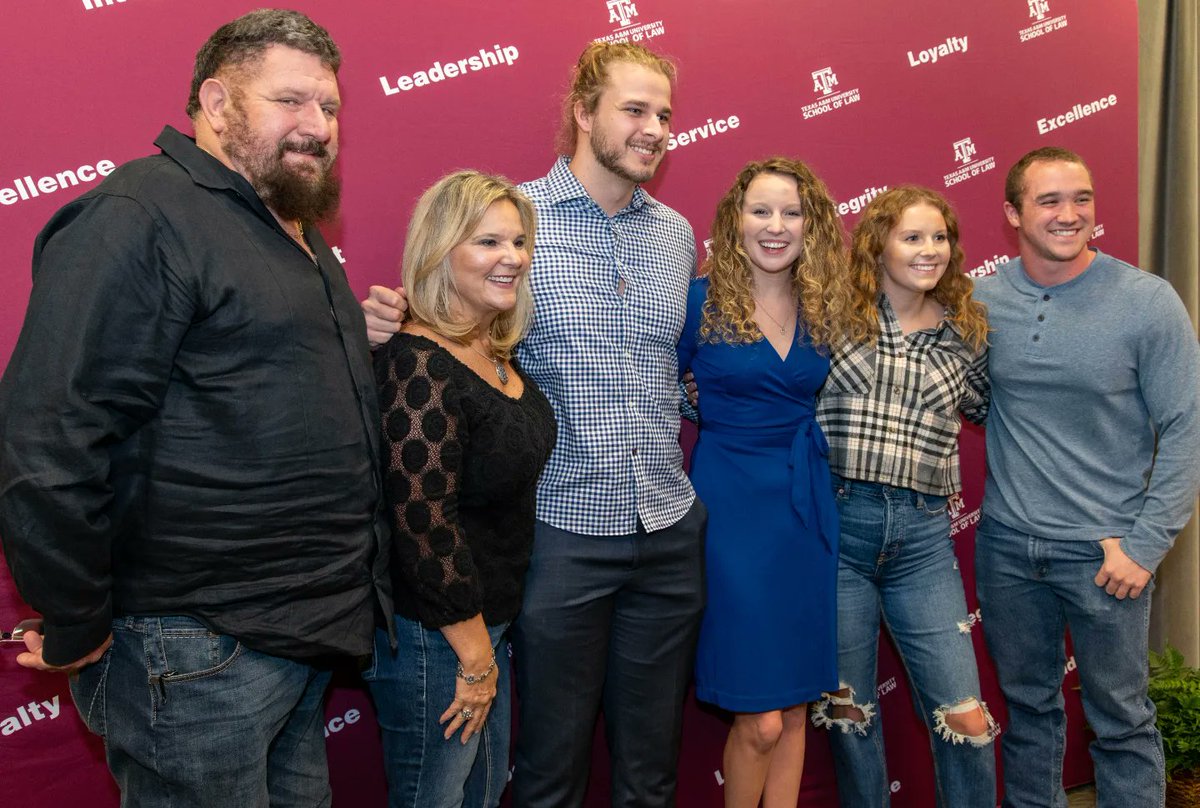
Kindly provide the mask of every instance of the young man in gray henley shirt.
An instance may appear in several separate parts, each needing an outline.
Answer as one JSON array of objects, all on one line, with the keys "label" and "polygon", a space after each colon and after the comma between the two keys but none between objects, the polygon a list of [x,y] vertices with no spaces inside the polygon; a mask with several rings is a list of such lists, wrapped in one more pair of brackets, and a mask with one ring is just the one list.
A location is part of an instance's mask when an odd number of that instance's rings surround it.
[{"label": "young man in gray henley shirt", "polygon": [[1153,705],[1147,697],[1147,633],[1154,572],[1192,512],[1200,479],[1200,358],[1195,331],[1178,296],[1166,281],[1088,247],[1095,219],[1091,172],[1078,155],[1061,148],[1042,148],[1024,156],[1007,175],[1005,215],[1017,232],[1020,257],[977,283],[976,294],[989,307],[992,402],[987,428],[987,478],[982,519],[977,529],[976,572],[986,638],[1008,706],[1009,724],[1002,736],[1005,806],[1066,806],[1061,777],[1065,720],[1060,691],[1065,661],[1063,629],[1069,627],[1079,671],[1086,719],[1097,738],[1091,745],[1099,806],[1159,806],[1164,798],[1163,752]]}]

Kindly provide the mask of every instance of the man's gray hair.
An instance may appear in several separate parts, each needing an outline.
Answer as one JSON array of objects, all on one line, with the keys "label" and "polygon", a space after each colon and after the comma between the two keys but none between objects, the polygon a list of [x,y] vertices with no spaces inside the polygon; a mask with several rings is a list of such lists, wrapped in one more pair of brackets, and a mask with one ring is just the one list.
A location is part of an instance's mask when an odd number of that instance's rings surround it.
[{"label": "man's gray hair", "polygon": [[261,58],[266,49],[275,44],[283,45],[317,57],[327,67],[336,74],[340,67],[341,57],[339,49],[325,29],[300,12],[280,9],[260,9],[251,12],[220,27],[197,52],[186,114],[193,119],[200,109],[199,90],[204,81],[215,76],[223,68],[238,67]]}]

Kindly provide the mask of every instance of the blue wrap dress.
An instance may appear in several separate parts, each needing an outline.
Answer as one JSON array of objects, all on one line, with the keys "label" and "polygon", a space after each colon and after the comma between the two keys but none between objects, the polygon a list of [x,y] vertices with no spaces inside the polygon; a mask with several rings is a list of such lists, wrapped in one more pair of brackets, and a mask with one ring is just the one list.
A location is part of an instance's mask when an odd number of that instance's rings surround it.
[{"label": "blue wrap dress", "polygon": [[691,479],[709,514],[706,542],[707,603],[699,639],[695,675],[698,698],[735,712],[763,712],[816,700],[822,692],[836,690],[836,595],[838,523],[827,456],[829,447],[815,419],[815,398],[829,371],[829,358],[815,349],[798,323],[796,339],[785,359],[764,339],[748,344],[711,343],[698,336],[708,280],[700,277],[690,287],[685,325],[678,347],[680,372],[691,368],[700,392],[699,437],[692,456]]}]

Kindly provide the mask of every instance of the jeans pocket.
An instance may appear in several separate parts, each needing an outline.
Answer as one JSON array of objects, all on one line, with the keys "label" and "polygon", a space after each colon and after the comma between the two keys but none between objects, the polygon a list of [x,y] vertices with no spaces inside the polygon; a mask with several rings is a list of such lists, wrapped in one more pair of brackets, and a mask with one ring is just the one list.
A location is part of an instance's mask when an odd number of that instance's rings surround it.
[{"label": "jeans pocket", "polygon": [[112,652],[110,648],[100,659],[69,676],[69,688],[80,718],[91,732],[103,738],[107,733],[106,719],[106,696],[105,691]]},{"label": "jeans pocket", "polygon": [[917,501],[917,509],[922,513],[926,515],[943,517],[947,514],[949,497],[929,494],[920,494]]},{"label": "jeans pocket", "polygon": [[163,664],[162,679],[166,682],[184,682],[217,675],[229,668],[242,652],[244,647],[232,636],[217,634],[198,624],[175,624],[164,618],[160,636]]}]

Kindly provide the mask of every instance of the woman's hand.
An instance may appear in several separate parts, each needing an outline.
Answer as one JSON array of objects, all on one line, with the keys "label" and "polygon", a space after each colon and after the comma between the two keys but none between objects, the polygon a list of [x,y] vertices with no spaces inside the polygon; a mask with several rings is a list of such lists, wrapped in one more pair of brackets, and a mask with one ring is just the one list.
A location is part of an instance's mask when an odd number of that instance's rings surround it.
[{"label": "woman's hand", "polygon": [[[465,745],[472,736],[481,731],[497,692],[497,676],[493,667],[490,674],[484,679],[473,684],[469,684],[461,677],[456,676],[455,698],[439,719],[439,723],[446,725],[444,736],[448,741],[461,727],[462,731],[461,742]],[[476,675],[488,669],[487,664],[475,671]]]},{"label": "woman's hand", "polygon": [[444,737],[448,740],[462,728],[461,742],[465,744],[482,729],[493,701],[497,694],[498,664],[495,658],[489,634],[480,614],[468,620],[442,627],[441,631],[460,661],[459,673],[455,673],[455,697],[439,719],[439,724],[446,725]]}]

